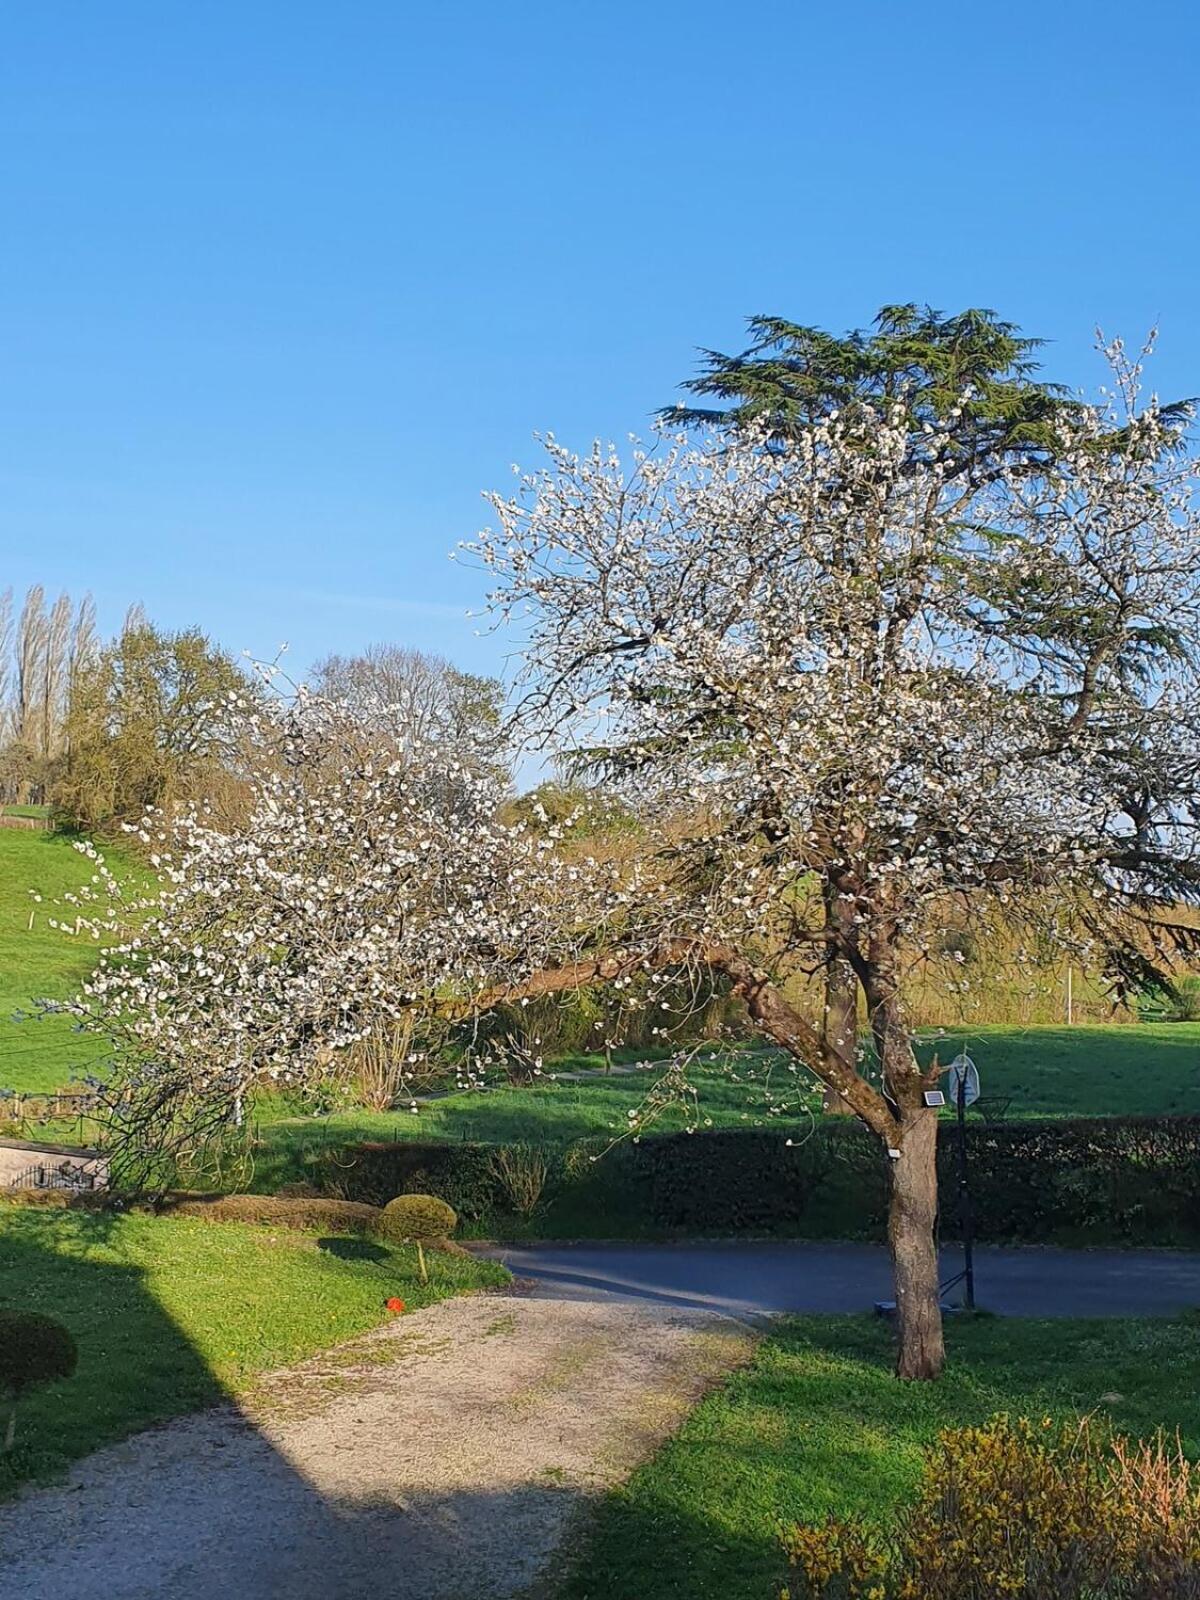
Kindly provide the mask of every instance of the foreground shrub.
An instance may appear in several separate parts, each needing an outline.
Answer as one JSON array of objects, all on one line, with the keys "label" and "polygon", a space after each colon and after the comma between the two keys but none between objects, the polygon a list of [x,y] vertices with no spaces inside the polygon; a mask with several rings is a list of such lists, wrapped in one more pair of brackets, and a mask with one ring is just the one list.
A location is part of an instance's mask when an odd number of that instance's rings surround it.
[{"label": "foreground shrub", "polygon": [[12,1448],[15,1432],[17,1402],[32,1389],[70,1377],[76,1368],[78,1356],[76,1344],[70,1332],[56,1320],[38,1313],[15,1311],[0,1311],[0,1389],[10,1404],[4,1431],[2,1449],[6,1455]]},{"label": "foreground shrub", "polygon": [[814,1527],[793,1527],[783,1538],[795,1578],[784,1594],[794,1600],[999,1600],[1196,1600],[1200,1595],[1200,1480],[1180,1450],[1161,1439],[1133,1446],[1082,1423],[1057,1429],[1001,1416],[983,1427],[945,1431],[926,1452],[917,1499],[884,1529],[868,1522],[831,1519]]},{"label": "foreground shrub", "polygon": [[405,1194],[392,1199],[378,1215],[375,1230],[378,1237],[395,1244],[416,1244],[421,1283],[429,1282],[423,1245],[449,1239],[457,1226],[458,1218],[452,1207],[436,1196],[419,1194]]},{"label": "foreground shrub", "polygon": [[378,1207],[341,1199],[237,1194],[233,1195],[191,1195],[167,1197],[158,1207],[161,1214],[198,1218],[208,1221],[253,1223],[303,1231],[319,1231],[335,1234],[366,1234],[372,1232],[379,1215]]}]

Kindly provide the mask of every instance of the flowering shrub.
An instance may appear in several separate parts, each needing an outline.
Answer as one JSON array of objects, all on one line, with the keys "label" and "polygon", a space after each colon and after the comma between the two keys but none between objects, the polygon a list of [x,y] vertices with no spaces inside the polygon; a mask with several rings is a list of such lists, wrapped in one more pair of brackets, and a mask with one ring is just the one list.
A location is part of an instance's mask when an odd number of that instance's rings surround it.
[{"label": "flowering shrub", "polygon": [[916,1499],[886,1531],[865,1523],[831,1518],[818,1526],[790,1528],[782,1540],[795,1575],[781,1600],[1097,1600],[1196,1600],[1200,1595],[1200,1480],[1179,1448],[1159,1438],[1135,1445],[1094,1430],[1087,1422],[1055,1428],[1048,1419],[1038,1425],[1000,1415],[984,1426],[944,1431],[928,1450]]}]

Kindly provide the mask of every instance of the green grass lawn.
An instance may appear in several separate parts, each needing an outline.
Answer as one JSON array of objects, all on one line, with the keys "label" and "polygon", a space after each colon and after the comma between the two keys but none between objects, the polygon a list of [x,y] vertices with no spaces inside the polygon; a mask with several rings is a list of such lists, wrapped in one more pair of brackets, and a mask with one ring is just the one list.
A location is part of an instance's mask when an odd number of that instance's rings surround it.
[{"label": "green grass lawn", "polygon": [[319,1241],[315,1236],[230,1223],[0,1207],[0,1306],[54,1315],[71,1329],[81,1354],[75,1377],[31,1396],[21,1407],[16,1450],[0,1467],[0,1494],[24,1479],[51,1477],[72,1459],[154,1423],[208,1405],[246,1388],[257,1375],[354,1336],[388,1319],[384,1300],[398,1295],[411,1309],[459,1291],[507,1282],[507,1273],[492,1263],[430,1252],[430,1284],[419,1284],[414,1250],[345,1239]]},{"label": "green grass lawn", "polygon": [[1169,1115],[1200,1112],[1200,1023],[1141,1023],[1066,1027],[977,1026],[965,1031],[946,1030],[937,1037],[928,1036],[918,1053],[928,1062],[935,1051],[945,1064],[965,1046],[979,1069],[983,1096],[1009,1098],[1007,1117],[1118,1115]]},{"label": "green grass lawn", "polygon": [[[980,1068],[985,1096],[1009,1099],[1009,1116],[1200,1113],[1200,1024],[1134,1024],[1067,1028],[995,1026],[948,1031],[922,1048],[947,1060],[966,1044]],[[13,1023],[10,1016],[40,995],[66,996],[87,976],[95,950],[48,927],[53,901],[88,878],[89,865],[63,836],[0,829],[0,1086],[34,1091],[55,1089],[100,1059],[100,1042],[74,1033],[67,1018]],[[278,1108],[259,1108],[270,1140],[290,1144],[361,1137],[564,1141],[623,1129],[656,1077],[651,1072],[571,1084],[544,1081],[534,1086],[452,1096],[420,1110],[383,1115],[349,1112],[321,1119],[279,1120]],[[787,1098],[802,1120],[818,1097],[793,1077],[783,1060],[767,1052],[741,1057],[736,1075],[700,1066],[693,1071],[699,1117],[715,1126],[756,1125],[772,1119],[771,1106]],[[684,1110],[668,1110],[655,1125],[661,1132],[686,1126]],[[603,1064],[600,1057],[581,1057],[559,1064],[562,1070]]]},{"label": "green grass lawn", "polygon": [[[936,1050],[946,1062],[965,1045],[979,1067],[984,1096],[1007,1099],[1009,1117],[1200,1113],[1200,1024],[1135,1024],[1065,1028],[978,1027],[968,1034],[950,1033],[925,1039],[919,1052],[927,1061]],[[288,1117],[267,1104],[260,1108],[261,1173],[289,1176],[300,1153],[326,1143],[399,1139],[560,1142],[622,1131],[661,1073],[653,1067],[635,1074],[470,1091],[423,1104],[417,1112],[373,1113],[350,1111],[318,1117]],[[806,1124],[819,1098],[793,1078],[782,1059],[768,1051],[739,1054],[732,1069],[697,1064],[688,1076],[698,1093],[696,1106],[668,1108],[648,1131],[667,1132],[685,1127],[689,1117],[716,1127]],[[781,1116],[771,1109],[785,1096],[794,1110]],[[560,1063],[560,1070],[573,1070],[596,1057]]]},{"label": "green grass lawn", "polygon": [[872,1318],[806,1318],[788,1322],[764,1341],[751,1365],[706,1399],[658,1455],[604,1502],[562,1600],[771,1600],[784,1576],[777,1538],[781,1523],[817,1521],[829,1513],[884,1517],[917,1483],[921,1448],[942,1427],[983,1421],[1000,1410],[1035,1418],[1099,1412],[1135,1436],[1179,1428],[1188,1453],[1200,1454],[1200,1316],[1169,1321],[1021,1321],[984,1318],[950,1325],[948,1373],[937,1385],[901,1384],[890,1376],[889,1331]]},{"label": "green grass lawn", "polygon": [[[0,828],[0,1087],[38,1093],[62,1087],[77,1074],[94,1066],[103,1054],[100,1040],[75,1033],[70,1019],[62,1017],[13,1021],[14,1013],[32,1011],[32,1002],[40,997],[64,998],[73,993],[93,968],[96,948],[89,939],[75,939],[48,926],[51,917],[64,915],[53,903],[91,878],[92,866],[63,835]],[[105,851],[114,870],[119,870],[119,854]],[[41,895],[41,903],[34,901],[31,890]]]}]

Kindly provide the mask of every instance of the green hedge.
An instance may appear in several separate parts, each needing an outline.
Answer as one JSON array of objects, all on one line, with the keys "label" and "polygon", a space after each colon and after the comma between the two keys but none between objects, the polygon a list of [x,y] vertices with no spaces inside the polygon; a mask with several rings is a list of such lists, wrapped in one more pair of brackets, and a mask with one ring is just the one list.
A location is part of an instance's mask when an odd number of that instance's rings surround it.
[{"label": "green hedge", "polygon": [[[602,1140],[551,1147],[551,1171],[535,1230],[549,1237],[655,1234],[765,1234],[780,1232],[827,1238],[883,1238],[887,1205],[887,1166],[877,1140],[856,1122],[821,1123],[800,1139],[767,1130],[715,1130],[648,1137],[606,1148]],[[1110,1242],[1181,1244],[1200,1240],[1200,1116],[1165,1118],[1119,1118],[967,1125],[967,1148],[977,1237],[983,1240]],[[349,1145],[322,1153],[310,1171],[324,1190],[377,1206],[404,1192],[427,1192],[444,1198],[474,1230],[504,1231],[513,1221],[494,1164],[494,1145],[398,1142]],[[945,1238],[957,1235],[957,1130],[947,1121],[940,1128],[938,1156]]]},{"label": "green hedge", "polygon": [[381,1207],[402,1193],[430,1193],[446,1201],[463,1218],[479,1221],[491,1216],[497,1208],[498,1192],[493,1169],[494,1146],[476,1143],[457,1144],[404,1140],[393,1142],[367,1142],[321,1151],[310,1170],[312,1178],[322,1188],[348,1199]]}]

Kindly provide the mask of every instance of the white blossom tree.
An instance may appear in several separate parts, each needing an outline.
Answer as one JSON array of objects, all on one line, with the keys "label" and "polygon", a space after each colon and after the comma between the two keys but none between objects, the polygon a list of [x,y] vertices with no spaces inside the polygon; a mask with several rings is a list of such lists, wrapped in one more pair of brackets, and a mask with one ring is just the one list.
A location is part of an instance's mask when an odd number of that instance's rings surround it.
[{"label": "white blossom tree", "polygon": [[[419,1050],[435,1048],[445,1026],[507,1004],[605,982],[646,993],[689,970],[729,982],[761,1034],[843,1099],[876,1137],[889,1171],[901,1376],[934,1377],[943,1361],[935,1246],[937,1116],[925,1100],[936,1079],[914,1057],[905,994],[916,967],[943,962],[948,986],[964,981],[945,931],[963,920],[1051,931],[1064,949],[1104,960],[1116,984],[1162,978],[1196,934],[1179,910],[1200,892],[1200,702],[1195,661],[1200,628],[1193,470],[1154,404],[1135,417],[1082,407],[1064,413],[1054,451],[964,472],[948,470],[953,428],[864,402],[777,436],[749,431],[696,449],[676,439],[623,463],[611,450],[576,457],[550,441],[548,466],[493,503],[497,526],[471,547],[495,577],[495,612],[525,636],[525,729],[558,752],[573,748],[637,809],[644,849],[608,857],[569,842],[570,825],[532,828],[505,811],[494,779],[439,749],[375,758],[343,708],[304,693],[240,709],[278,758],[257,764],[247,816],[222,826],[201,810],[143,827],[165,883],[154,906],[128,907],[100,862],[76,926],[112,945],[74,1010],[116,1041],[118,1067],[109,1090],[128,1127],[192,1140],[265,1082],[311,1082],[340,1048],[398,1020]],[[797,1000],[796,979],[825,969],[831,949],[853,974],[871,1028],[865,1053]]]},{"label": "white blossom tree", "polygon": [[[233,1114],[264,1086],[312,1088],[346,1047],[387,1035],[407,1040],[409,1077],[414,1077],[451,1026],[468,1027],[494,994],[515,988],[540,967],[560,968],[604,941],[600,925],[619,914],[622,896],[598,864],[564,858],[562,825],[500,822],[508,783],[496,769],[449,756],[438,742],[372,752],[370,728],[344,704],[284,685],[276,668],[266,668],[272,693],[232,697],[227,718],[249,760],[241,777],[249,794],[233,820],[205,804],[148,813],[136,831],[156,878],[149,887],[113,873],[98,848],[79,845],[94,865],[89,883],[66,900],[53,925],[102,945],[97,969],[73,1002],[42,1002],[50,1010],[68,1010],[111,1041],[113,1071],[96,1082],[126,1176],[145,1182],[229,1126]],[[463,1083],[473,1082],[487,1062],[468,1053],[459,1060]]]},{"label": "white blossom tree", "polygon": [[[947,919],[965,906],[978,923],[1049,927],[1064,949],[1102,960],[1116,985],[1162,978],[1196,934],[1178,911],[1200,891],[1196,830],[1200,815],[1200,587],[1193,465],[1181,456],[1179,431],[1151,404],[1139,415],[1109,407],[1064,409],[1052,451],[953,472],[955,407],[943,426],[862,404],[795,428],[787,439],[751,430],[696,450],[681,439],[624,463],[610,450],[577,457],[550,441],[548,467],[493,504],[498,527],[471,547],[499,579],[493,605],[527,636],[527,719],[555,749],[574,742],[586,763],[635,795],[645,816],[674,819],[667,880],[634,915],[636,945],[651,965],[682,953],[729,978],[759,1029],[841,1097],[878,1138],[892,1178],[888,1233],[894,1265],[902,1377],[936,1376],[943,1362],[936,1251],[936,1113],[926,1101],[938,1078],[915,1058],[904,996],[916,964],[945,960],[957,984]],[[788,996],[795,974],[819,970],[832,950],[847,964],[864,999],[874,1049],[863,1060]],[[1124,400],[1134,401],[1138,369],[1112,348]]]}]

